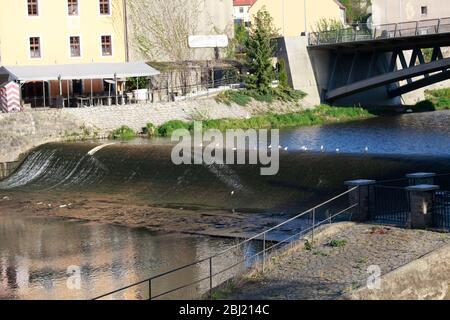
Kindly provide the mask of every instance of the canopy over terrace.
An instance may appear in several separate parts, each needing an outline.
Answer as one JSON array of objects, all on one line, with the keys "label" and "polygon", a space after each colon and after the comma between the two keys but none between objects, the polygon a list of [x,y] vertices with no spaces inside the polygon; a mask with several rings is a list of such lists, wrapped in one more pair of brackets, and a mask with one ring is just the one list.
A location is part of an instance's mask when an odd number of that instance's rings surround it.
[{"label": "canopy over terrace", "polygon": [[[59,95],[62,95],[62,82],[74,80],[91,80],[92,85],[92,79],[112,79],[116,82],[122,79],[137,77],[147,77],[159,75],[160,72],[143,62],[128,62],[124,63],[100,63],[78,64],[52,65],[20,66],[4,66],[0,68],[0,80],[7,82],[14,81],[23,84],[30,82],[46,82],[59,81]],[[44,92],[45,97],[45,85],[43,85]],[[116,87],[116,97],[117,95],[117,85]]]}]

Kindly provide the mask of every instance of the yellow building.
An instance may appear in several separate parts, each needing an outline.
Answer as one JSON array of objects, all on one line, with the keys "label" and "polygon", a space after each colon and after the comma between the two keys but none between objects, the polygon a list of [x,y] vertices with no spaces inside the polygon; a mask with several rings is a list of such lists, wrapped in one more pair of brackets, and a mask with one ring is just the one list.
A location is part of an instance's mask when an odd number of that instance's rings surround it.
[{"label": "yellow building", "polygon": [[126,53],[123,0],[4,0],[0,0],[0,65],[30,65],[63,64],[101,62],[124,62]]},{"label": "yellow building", "polygon": [[299,36],[315,30],[317,23],[322,19],[333,19],[345,23],[345,8],[338,0],[257,0],[250,9],[249,13],[253,16],[264,6],[274,19],[274,24],[279,30],[280,35],[288,37],[293,36]]},{"label": "yellow building", "polygon": [[[59,96],[59,106],[66,98],[65,105],[69,105],[69,100],[76,101],[77,96],[92,96],[97,93],[115,90],[119,81],[126,77],[148,75],[156,70],[142,70],[132,63],[130,73],[127,62],[127,37],[125,0],[0,0],[0,64],[3,68],[1,73],[2,81],[15,81],[21,84],[21,99],[26,103],[49,105]],[[93,104],[93,98],[88,102]],[[41,100],[37,103],[37,97]]]}]

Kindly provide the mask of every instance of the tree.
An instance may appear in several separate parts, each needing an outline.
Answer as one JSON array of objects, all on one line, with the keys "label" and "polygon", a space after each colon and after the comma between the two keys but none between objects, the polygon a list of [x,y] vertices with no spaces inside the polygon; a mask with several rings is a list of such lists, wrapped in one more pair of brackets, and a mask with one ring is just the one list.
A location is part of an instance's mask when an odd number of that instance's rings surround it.
[{"label": "tree", "polygon": [[282,89],[288,88],[289,87],[287,70],[286,69],[286,64],[284,59],[280,59],[277,66],[278,71],[278,75],[279,85]]},{"label": "tree", "polygon": [[199,15],[202,0],[128,0],[129,16],[131,28],[130,33],[136,48],[146,60],[160,60],[179,61],[191,60],[193,52],[187,45],[189,35],[196,34],[198,27],[199,19]]},{"label": "tree", "polygon": [[340,0],[342,3],[346,8],[346,10],[347,22],[351,24],[358,23],[364,23],[366,22],[369,15],[368,10],[371,5],[371,0]]},{"label": "tree", "polygon": [[254,17],[254,21],[248,35],[248,37],[245,43],[246,64],[249,74],[246,79],[246,85],[249,90],[254,90],[262,94],[267,94],[271,92],[271,84],[275,77],[275,73],[273,69],[272,60],[273,54],[275,49],[271,39],[279,33],[274,26],[273,19],[264,7],[257,12],[257,13]]}]

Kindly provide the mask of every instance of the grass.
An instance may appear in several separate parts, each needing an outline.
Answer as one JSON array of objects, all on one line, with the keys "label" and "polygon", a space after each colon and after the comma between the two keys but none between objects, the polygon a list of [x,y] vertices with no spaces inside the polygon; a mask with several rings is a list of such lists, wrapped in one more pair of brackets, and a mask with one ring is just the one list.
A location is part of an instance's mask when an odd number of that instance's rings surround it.
[{"label": "grass", "polygon": [[329,245],[334,248],[342,248],[346,246],[347,244],[347,240],[341,239],[335,239],[330,241]]},{"label": "grass", "polygon": [[115,139],[125,140],[130,139],[136,137],[136,132],[132,129],[127,126],[123,126],[115,130],[111,133],[110,138]]},{"label": "grass", "polygon": [[244,89],[245,90],[230,90],[220,93],[216,98],[217,102],[226,104],[231,106],[231,103],[235,103],[241,106],[245,106],[250,103],[253,99],[260,102],[271,103],[275,101],[292,102],[296,102],[300,100],[307,95],[304,92],[286,87],[279,87],[277,88],[273,88],[272,92],[266,94],[262,94],[256,91]]},{"label": "grass", "polygon": [[446,110],[450,109],[450,88],[442,88],[444,89],[425,90],[425,95],[426,99],[432,103],[437,110]]},{"label": "grass", "polygon": [[[247,119],[225,119],[203,120],[202,125],[204,130],[213,129],[217,129],[223,131],[230,129],[241,129],[245,130],[250,129],[277,129],[289,127],[306,126],[317,125],[345,121],[368,118],[373,116],[370,112],[358,107],[334,107],[322,105],[311,110],[307,110],[293,113],[281,114],[267,113],[269,114],[255,116]],[[187,122],[176,120],[165,123],[156,130],[157,135],[165,137],[171,135],[174,130],[179,129],[184,129],[193,130],[193,122]]]}]

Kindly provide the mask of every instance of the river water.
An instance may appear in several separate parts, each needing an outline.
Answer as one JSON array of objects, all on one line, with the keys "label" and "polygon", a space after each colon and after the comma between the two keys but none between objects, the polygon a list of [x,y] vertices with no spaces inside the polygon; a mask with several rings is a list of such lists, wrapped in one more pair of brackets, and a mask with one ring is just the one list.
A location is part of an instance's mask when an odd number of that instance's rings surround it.
[{"label": "river water", "polygon": [[[34,151],[15,174],[0,184],[0,197],[2,192],[38,195],[66,196],[72,194],[89,196],[93,194],[104,195],[125,203],[141,203],[157,208],[188,207],[201,212],[213,211],[256,213],[288,217],[345,189],[342,183],[346,180],[360,178],[382,179],[402,177],[406,173],[419,171],[450,172],[450,111],[435,112],[376,118],[362,121],[320,126],[282,130],[280,143],[283,148],[280,155],[280,170],[276,176],[260,176],[258,166],[174,166],[170,160],[171,147],[166,140],[151,141],[141,140],[105,147],[92,156],[87,156],[88,152],[101,143],[61,143],[45,145]],[[36,217],[31,214],[13,215],[0,205],[0,298],[23,299],[88,299],[120,287],[210,255],[232,245],[236,240],[175,233],[157,233],[144,229],[136,229],[92,222]],[[68,287],[70,266],[79,267],[81,274],[80,288],[75,289]],[[145,287],[138,290],[127,291],[113,297],[120,299],[144,298],[149,293]],[[194,278],[206,270],[199,268],[182,275],[183,280]],[[180,277],[167,284],[160,284],[160,289],[180,282]],[[250,244],[249,253],[259,244]]]}]

